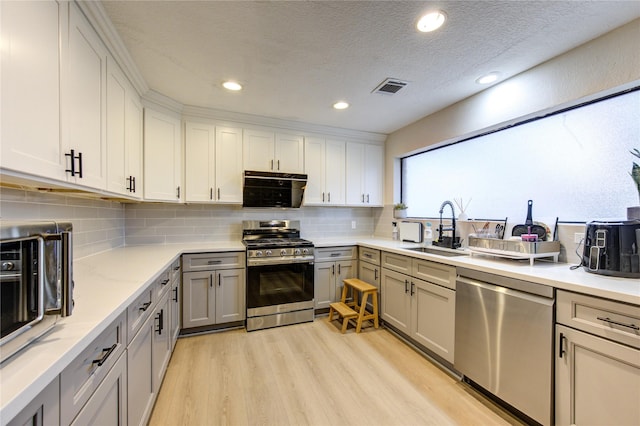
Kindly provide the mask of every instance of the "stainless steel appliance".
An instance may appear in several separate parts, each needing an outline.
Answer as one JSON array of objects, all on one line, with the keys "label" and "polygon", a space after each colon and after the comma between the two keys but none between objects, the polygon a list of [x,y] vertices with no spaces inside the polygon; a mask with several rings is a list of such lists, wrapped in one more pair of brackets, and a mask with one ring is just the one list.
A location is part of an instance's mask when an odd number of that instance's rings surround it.
[{"label": "stainless steel appliance", "polygon": [[587,271],[593,273],[621,277],[640,278],[640,220],[631,220],[627,221],[596,221],[586,224],[583,258],[582,264]]},{"label": "stainless steel appliance", "polygon": [[243,207],[266,207],[289,208],[299,208],[302,203],[307,181],[307,174],[297,174],[273,172],[253,171],[244,171],[243,200]]},{"label": "stainless steel appliance", "polygon": [[312,242],[300,238],[299,221],[279,220],[269,220],[265,221],[243,221],[243,241],[247,248],[247,331],[311,321],[314,319],[314,248]]},{"label": "stainless steel appliance", "polygon": [[0,326],[1,330],[0,343],[0,362],[4,361],[52,328],[60,317],[71,315],[73,309],[72,290],[72,224],[67,222],[3,222],[0,226]]},{"label": "stainless steel appliance", "polygon": [[454,368],[464,375],[466,380],[483,388],[530,418],[542,424],[553,424],[553,319],[554,303],[552,287],[459,267],[456,288],[455,345]]}]

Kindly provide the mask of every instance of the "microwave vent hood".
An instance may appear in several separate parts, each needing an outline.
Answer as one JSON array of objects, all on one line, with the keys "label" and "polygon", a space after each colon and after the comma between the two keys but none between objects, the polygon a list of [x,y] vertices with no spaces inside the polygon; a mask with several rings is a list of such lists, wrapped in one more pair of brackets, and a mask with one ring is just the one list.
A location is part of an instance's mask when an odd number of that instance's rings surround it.
[{"label": "microwave vent hood", "polygon": [[243,207],[262,208],[297,208],[301,207],[307,182],[307,174],[300,174],[258,171],[247,171],[244,172],[243,196]]}]

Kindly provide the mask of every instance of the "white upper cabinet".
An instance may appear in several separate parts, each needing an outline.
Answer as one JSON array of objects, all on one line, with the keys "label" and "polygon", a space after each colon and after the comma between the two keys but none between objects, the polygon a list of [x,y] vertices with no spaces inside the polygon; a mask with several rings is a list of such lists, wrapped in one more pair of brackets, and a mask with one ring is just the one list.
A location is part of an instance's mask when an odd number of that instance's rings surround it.
[{"label": "white upper cabinet", "polygon": [[237,128],[217,127],[208,124],[192,123],[186,123],[185,150],[185,178],[186,202],[201,202],[242,203],[242,129]]},{"label": "white upper cabinet", "polygon": [[0,6],[2,50],[1,49],[0,69],[2,93],[1,100],[1,124],[0,165],[4,169],[34,174],[52,179],[65,179],[65,159],[60,137],[60,47],[59,28],[66,17],[65,12],[67,4],[54,1],[26,2],[1,1]]},{"label": "white upper cabinet", "polygon": [[109,56],[107,64],[107,158],[107,190],[113,192],[141,199],[142,193],[141,158],[142,144],[142,108],[136,92],[131,86],[115,62]]},{"label": "white upper cabinet", "polygon": [[307,137],[305,140],[305,164],[304,169],[308,176],[307,186],[304,197],[305,205],[344,205],[345,201],[345,141],[327,140],[317,137]]},{"label": "white upper cabinet", "polygon": [[276,133],[249,129],[244,131],[243,142],[243,164],[245,170],[252,170],[297,173],[304,173],[304,138],[301,136]]},{"label": "white upper cabinet", "polygon": [[172,116],[145,107],[144,112],[144,196],[145,200],[180,202],[182,198],[181,175],[182,171],[181,164],[182,160],[180,120]]},{"label": "white upper cabinet", "polygon": [[63,63],[65,67],[62,76],[62,137],[67,167],[70,176],[69,181],[90,187],[104,189],[106,185],[106,133],[104,124],[106,120],[106,72],[107,50],[91,26],[74,3],[69,3],[69,22],[68,49],[63,49]]},{"label": "white upper cabinet", "polygon": [[384,167],[384,147],[381,145],[354,143],[349,142],[346,148],[346,204],[357,206],[382,206]]},{"label": "white upper cabinet", "polygon": [[215,168],[215,177],[216,189],[215,193],[216,201],[226,203],[242,203],[243,166],[242,161],[243,156],[242,129],[238,128],[220,127],[216,127]]}]

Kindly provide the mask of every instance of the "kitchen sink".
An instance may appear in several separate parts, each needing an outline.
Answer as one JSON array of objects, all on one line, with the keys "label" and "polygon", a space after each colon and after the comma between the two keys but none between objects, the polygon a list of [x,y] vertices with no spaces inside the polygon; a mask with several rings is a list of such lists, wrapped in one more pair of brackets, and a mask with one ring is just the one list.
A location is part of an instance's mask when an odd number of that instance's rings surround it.
[{"label": "kitchen sink", "polygon": [[408,250],[424,253],[431,254],[439,255],[449,257],[462,256],[466,256],[470,254],[459,250],[452,249],[432,247],[416,247],[414,248],[409,248]]}]

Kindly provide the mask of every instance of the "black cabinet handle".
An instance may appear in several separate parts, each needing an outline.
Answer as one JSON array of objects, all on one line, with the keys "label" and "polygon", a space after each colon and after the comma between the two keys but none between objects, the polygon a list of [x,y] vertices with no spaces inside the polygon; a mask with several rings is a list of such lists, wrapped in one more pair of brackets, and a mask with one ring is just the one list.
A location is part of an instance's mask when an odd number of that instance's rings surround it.
[{"label": "black cabinet handle", "polygon": [[180,186],[178,186],[177,189],[177,197],[179,200],[180,196]]},{"label": "black cabinet handle", "polygon": [[151,304],[151,302],[144,302],[139,308],[139,310],[144,312],[145,311],[148,309]]},{"label": "black cabinet handle", "polygon": [[157,314],[156,318],[158,321],[158,326],[157,330],[156,330],[159,335],[162,335],[162,332],[164,328],[164,311],[162,308],[161,311]]},{"label": "black cabinet handle", "polygon": [[177,303],[178,301],[178,287],[176,287],[173,289],[174,293],[173,301]]},{"label": "black cabinet handle", "polygon": [[564,342],[565,338],[563,334],[564,333],[560,333],[559,338],[559,358],[562,358],[563,356],[566,352],[564,348]]},{"label": "black cabinet handle", "polygon": [[375,269],[374,270],[374,280],[377,280],[378,278],[378,272],[377,268]]},{"label": "black cabinet handle", "polygon": [[630,328],[636,331],[640,330],[640,327],[632,323],[633,324],[627,324],[616,321],[613,320],[608,317],[597,317],[598,320],[606,322],[610,324],[612,324],[628,328]]},{"label": "black cabinet handle", "polygon": [[341,272],[341,264],[338,264],[338,273],[340,276]]},{"label": "black cabinet handle", "polygon": [[162,281],[161,284],[162,285],[164,286],[165,285],[169,282],[169,279],[166,279]]},{"label": "black cabinet handle", "polygon": [[213,188],[210,188],[210,200],[213,200]]},{"label": "black cabinet handle", "polygon": [[132,176],[132,181],[133,187],[132,192],[135,193],[136,191],[136,181],[135,176]]},{"label": "black cabinet handle", "polygon": [[[70,153],[64,153],[65,157],[70,157],[70,169],[65,169],[65,173],[66,172],[70,173],[72,177],[78,176],[79,178],[83,178],[82,157],[82,153],[80,152],[75,156],[75,150],[71,148]],[[78,167],[79,165],[77,172],[76,170],[75,163],[78,159]]]},{"label": "black cabinet handle", "polygon": [[220,188],[218,188],[217,191],[217,199],[220,200],[221,194],[220,196],[221,191],[220,193]]},{"label": "black cabinet handle", "polygon": [[408,293],[408,280],[405,280],[405,293]]},{"label": "black cabinet handle", "polygon": [[411,282],[411,291],[410,295],[413,296],[415,292],[414,289],[415,285],[414,282]]},{"label": "black cabinet handle", "polygon": [[332,265],[332,275],[335,275],[335,265],[336,264]]},{"label": "black cabinet handle", "polygon": [[109,348],[104,348],[102,352],[107,351],[100,359],[96,359],[92,361],[92,364],[97,364],[98,366],[102,366],[106,361],[107,359],[111,354],[117,347],[117,343],[115,343]]}]

